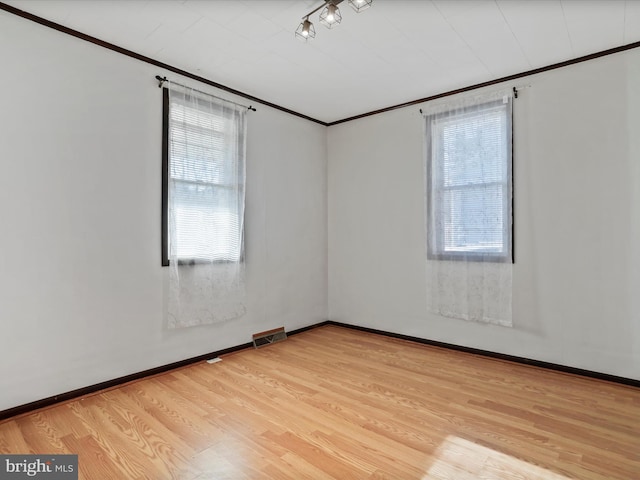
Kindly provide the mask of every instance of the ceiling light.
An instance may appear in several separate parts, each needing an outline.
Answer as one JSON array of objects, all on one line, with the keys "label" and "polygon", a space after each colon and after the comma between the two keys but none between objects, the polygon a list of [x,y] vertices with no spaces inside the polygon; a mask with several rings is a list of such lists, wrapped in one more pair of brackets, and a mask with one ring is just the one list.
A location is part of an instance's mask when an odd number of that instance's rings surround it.
[{"label": "ceiling light", "polygon": [[312,23],[308,20],[307,16],[300,24],[295,33],[296,37],[306,42],[310,38],[314,38],[316,34],[315,29]]},{"label": "ceiling light", "polygon": [[372,5],[373,0],[349,0],[348,2],[351,7],[358,13],[368,8]]},{"label": "ceiling light", "polygon": [[320,22],[328,28],[330,29],[341,22],[342,18],[339,8],[333,3],[328,3],[325,7],[320,14]]},{"label": "ceiling light", "polygon": [[[296,37],[306,42],[310,38],[314,38],[316,33],[312,23],[308,20],[310,16],[320,11],[319,21],[329,29],[341,22],[342,16],[338,6],[343,0],[324,0],[323,3],[302,17],[303,20],[300,24],[295,33]],[[372,5],[373,0],[349,0],[350,6],[357,12],[364,10]]]}]

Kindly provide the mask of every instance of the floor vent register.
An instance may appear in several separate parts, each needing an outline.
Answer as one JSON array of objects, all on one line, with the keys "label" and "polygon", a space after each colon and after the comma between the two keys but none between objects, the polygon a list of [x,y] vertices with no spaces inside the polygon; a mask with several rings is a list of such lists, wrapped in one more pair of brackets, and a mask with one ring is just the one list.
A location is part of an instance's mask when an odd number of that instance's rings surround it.
[{"label": "floor vent register", "polygon": [[285,340],[287,337],[284,327],[274,329],[254,334],[253,337],[253,343],[255,348],[259,348],[281,341]]}]

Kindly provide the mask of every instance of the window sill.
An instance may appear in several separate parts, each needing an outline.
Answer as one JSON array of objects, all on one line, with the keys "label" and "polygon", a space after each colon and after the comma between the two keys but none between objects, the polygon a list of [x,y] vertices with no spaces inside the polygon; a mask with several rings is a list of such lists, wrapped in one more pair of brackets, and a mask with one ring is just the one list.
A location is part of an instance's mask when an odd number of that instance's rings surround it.
[{"label": "window sill", "polygon": [[[194,259],[178,259],[177,262],[178,266],[185,266],[208,265],[227,265],[239,263],[244,263],[243,258],[238,261],[226,260],[216,260]],[[170,266],[170,261],[166,261],[166,265],[163,261],[163,267]]]},{"label": "window sill", "polygon": [[503,263],[514,263],[510,254],[499,253],[499,254],[471,252],[448,252],[444,253],[427,253],[427,260],[446,261],[482,262]]}]

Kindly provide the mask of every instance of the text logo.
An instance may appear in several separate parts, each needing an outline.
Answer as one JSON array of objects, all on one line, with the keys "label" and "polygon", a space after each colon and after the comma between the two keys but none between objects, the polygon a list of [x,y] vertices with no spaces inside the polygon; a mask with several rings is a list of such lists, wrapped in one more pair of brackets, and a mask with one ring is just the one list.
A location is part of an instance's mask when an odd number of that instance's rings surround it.
[{"label": "text logo", "polygon": [[78,480],[78,455],[0,455],[0,480],[19,480],[23,479],[50,480]]}]

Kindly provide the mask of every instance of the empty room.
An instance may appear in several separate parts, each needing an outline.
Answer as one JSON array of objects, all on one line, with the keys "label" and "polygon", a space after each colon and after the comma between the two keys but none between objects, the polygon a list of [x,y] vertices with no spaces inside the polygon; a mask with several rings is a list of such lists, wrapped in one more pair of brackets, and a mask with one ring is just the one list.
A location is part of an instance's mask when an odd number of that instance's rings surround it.
[{"label": "empty room", "polygon": [[1,0],[0,7],[0,480],[36,478],[57,480],[442,479],[636,480],[640,478],[640,0]]}]

